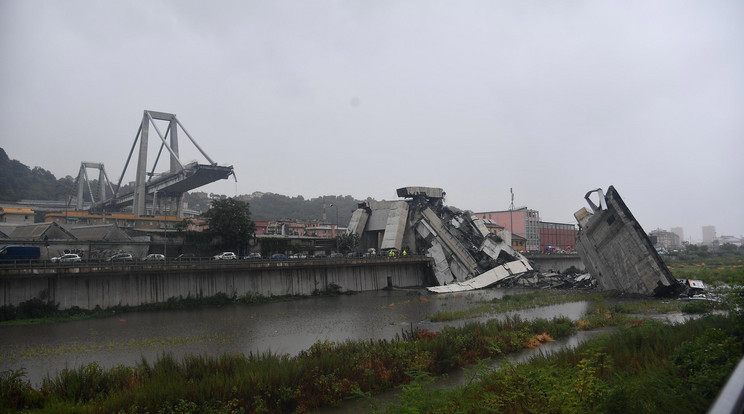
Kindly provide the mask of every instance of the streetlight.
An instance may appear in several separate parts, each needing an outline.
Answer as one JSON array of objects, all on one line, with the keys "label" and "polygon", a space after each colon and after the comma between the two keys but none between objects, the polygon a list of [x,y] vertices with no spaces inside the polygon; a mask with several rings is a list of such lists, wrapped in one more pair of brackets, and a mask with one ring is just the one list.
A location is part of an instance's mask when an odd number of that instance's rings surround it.
[{"label": "streetlight", "polygon": [[336,239],[336,251],[339,252],[339,248],[338,229],[338,206],[333,204],[330,204],[329,207],[335,207],[336,209],[336,228],[334,232],[334,236]]},{"label": "streetlight", "polygon": [[334,235],[337,235],[339,223],[338,212],[338,206],[334,204],[330,204],[329,207],[335,207],[336,211],[336,230],[334,233]]}]

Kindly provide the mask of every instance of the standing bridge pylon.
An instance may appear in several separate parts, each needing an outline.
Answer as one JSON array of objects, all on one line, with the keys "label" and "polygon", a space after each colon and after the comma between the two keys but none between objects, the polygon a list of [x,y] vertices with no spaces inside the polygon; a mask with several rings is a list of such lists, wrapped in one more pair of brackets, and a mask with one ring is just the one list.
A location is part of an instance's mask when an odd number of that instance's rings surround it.
[{"label": "standing bridge pylon", "polygon": [[[183,126],[174,114],[145,110],[140,125],[123,170],[110,198],[99,197],[102,201],[93,204],[93,209],[102,210],[113,210],[132,205],[132,211],[136,217],[147,215],[147,200],[152,202],[151,214],[170,212],[170,215],[183,216],[182,202],[184,193],[207,184],[234,176],[233,166],[220,166],[210,158]],[[208,162],[208,164],[193,162],[184,165],[179,156],[179,129],[185,134],[194,146]],[[139,145],[134,190],[123,194],[119,193],[123,179],[139,141]],[[150,134],[150,125],[152,125],[160,142],[160,147],[154,162],[148,171],[148,149]],[[159,173],[155,171],[164,149],[169,153],[169,162],[168,171]],[[167,122],[167,127],[163,135],[155,120]],[[79,189],[78,203],[83,199]],[[105,194],[105,190],[99,190],[99,194]]]}]

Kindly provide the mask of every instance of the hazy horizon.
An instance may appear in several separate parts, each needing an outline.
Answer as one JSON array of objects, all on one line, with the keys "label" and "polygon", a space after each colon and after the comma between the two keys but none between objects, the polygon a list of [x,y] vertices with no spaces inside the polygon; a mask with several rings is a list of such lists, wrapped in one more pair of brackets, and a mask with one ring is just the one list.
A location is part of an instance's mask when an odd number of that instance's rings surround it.
[{"label": "hazy horizon", "polygon": [[[50,170],[55,176],[76,175],[82,161],[104,163],[111,180],[118,181],[145,110],[174,113],[197,142],[217,164],[234,166],[237,179],[212,184],[200,190],[232,196],[260,191],[310,198],[335,193],[356,198],[396,199],[395,188],[407,186],[442,187],[447,193],[447,204],[474,211],[508,210],[513,187],[515,205],[538,210],[544,221],[572,223],[587,191],[614,185],[645,230],[684,228],[685,238],[702,239],[701,226],[714,225],[718,234],[744,236],[744,191],[740,191],[744,168],[744,3],[738,0],[630,2],[469,1],[385,2],[275,2],[136,0],[126,2],[9,0],[0,2],[0,117],[2,144],[11,159]],[[206,161],[182,134],[181,153],[183,161]],[[157,153],[157,136],[151,128],[150,166]],[[125,181],[134,181],[134,167],[130,164]]]}]

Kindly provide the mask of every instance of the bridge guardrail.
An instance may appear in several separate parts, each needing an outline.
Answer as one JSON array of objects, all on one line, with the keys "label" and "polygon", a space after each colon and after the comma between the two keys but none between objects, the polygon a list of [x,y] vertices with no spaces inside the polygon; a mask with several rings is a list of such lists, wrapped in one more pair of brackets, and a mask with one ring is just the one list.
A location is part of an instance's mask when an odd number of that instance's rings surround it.
[{"label": "bridge guardrail", "polygon": [[397,260],[403,261],[408,260],[420,260],[428,256],[410,254],[406,256],[389,257],[385,256],[372,256],[364,257],[360,256],[350,257],[320,257],[273,259],[268,258],[256,259],[216,260],[211,257],[198,257],[181,260],[174,258],[161,261],[144,261],[140,260],[130,261],[88,260],[72,263],[60,263],[47,260],[31,262],[25,261],[17,261],[0,263],[0,270],[7,269],[56,269],[79,268],[120,267],[122,266],[142,268],[173,267],[194,264],[242,265],[253,263],[259,264],[284,263],[314,263],[335,261],[336,262],[345,262],[363,260],[382,262]]}]

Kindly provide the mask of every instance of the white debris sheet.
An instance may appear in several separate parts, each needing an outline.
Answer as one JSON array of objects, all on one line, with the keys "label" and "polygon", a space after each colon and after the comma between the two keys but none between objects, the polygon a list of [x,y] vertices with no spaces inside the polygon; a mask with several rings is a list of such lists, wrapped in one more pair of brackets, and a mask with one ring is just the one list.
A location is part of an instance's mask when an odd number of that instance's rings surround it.
[{"label": "white debris sheet", "polygon": [[493,268],[481,274],[463,282],[459,282],[441,286],[427,287],[427,290],[434,293],[446,293],[467,291],[485,288],[499,282],[512,276],[516,276],[532,270],[533,269],[527,260],[516,260]]}]

